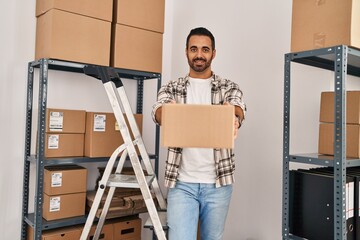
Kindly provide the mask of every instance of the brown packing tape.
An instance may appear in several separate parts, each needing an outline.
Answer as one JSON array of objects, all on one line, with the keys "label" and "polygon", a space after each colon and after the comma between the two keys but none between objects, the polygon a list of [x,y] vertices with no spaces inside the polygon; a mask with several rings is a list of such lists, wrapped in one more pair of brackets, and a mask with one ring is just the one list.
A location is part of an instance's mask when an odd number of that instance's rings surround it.
[{"label": "brown packing tape", "polygon": [[326,2],[326,0],[315,0],[316,4],[316,6],[320,6],[325,4]]},{"label": "brown packing tape", "polygon": [[314,48],[322,48],[326,46],[326,34],[323,32],[317,32],[319,33],[314,33],[313,40],[313,44]]}]

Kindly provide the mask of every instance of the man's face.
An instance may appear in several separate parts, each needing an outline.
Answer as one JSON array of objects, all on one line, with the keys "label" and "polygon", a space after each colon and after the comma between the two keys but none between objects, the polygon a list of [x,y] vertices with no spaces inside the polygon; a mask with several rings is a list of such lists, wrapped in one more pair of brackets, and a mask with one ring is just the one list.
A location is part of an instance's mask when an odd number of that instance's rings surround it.
[{"label": "man's face", "polygon": [[196,72],[200,73],[203,72],[208,69],[211,65],[212,60],[215,56],[215,51],[212,47],[210,38],[206,36],[192,35],[189,40],[188,47],[186,50],[186,53],[188,61],[190,68]]}]

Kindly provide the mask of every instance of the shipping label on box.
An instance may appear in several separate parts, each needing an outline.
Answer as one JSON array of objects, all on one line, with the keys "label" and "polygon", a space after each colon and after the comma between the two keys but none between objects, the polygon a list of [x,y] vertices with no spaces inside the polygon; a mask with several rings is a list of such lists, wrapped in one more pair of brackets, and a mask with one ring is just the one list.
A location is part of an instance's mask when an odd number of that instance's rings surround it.
[{"label": "shipping label on box", "polygon": [[48,139],[47,149],[59,149],[59,135],[49,134],[48,133],[48,137],[47,141]]},{"label": "shipping label on box", "polygon": [[62,131],[63,129],[63,112],[60,112],[50,111],[49,122],[49,127],[50,131]]},{"label": "shipping label on box", "polygon": [[104,114],[94,114],[94,124],[93,124],[94,126],[93,131],[101,132],[105,132],[106,130],[106,115]]},{"label": "shipping label on box", "polygon": [[51,185],[52,189],[54,187],[61,187],[62,185],[62,172],[58,172],[60,173],[52,173],[51,176]]},{"label": "shipping label on box", "polygon": [[50,202],[49,205],[49,212],[53,212],[60,211],[61,201],[61,197],[59,196],[55,196],[57,197],[50,197],[49,202]]},{"label": "shipping label on box", "polygon": [[162,138],[162,146],[169,147],[176,147],[219,148],[233,148],[234,144],[234,125],[235,111],[234,106],[228,105],[207,105],[185,104],[166,104],[162,106],[162,124],[161,128]]}]

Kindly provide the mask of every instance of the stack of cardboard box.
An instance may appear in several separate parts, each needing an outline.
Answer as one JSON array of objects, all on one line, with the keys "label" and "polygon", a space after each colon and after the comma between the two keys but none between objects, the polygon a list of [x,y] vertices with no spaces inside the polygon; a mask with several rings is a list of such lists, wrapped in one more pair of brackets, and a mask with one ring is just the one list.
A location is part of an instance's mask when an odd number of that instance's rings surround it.
[{"label": "stack of cardboard box", "polygon": [[101,1],[91,0],[37,0],[36,12],[37,20],[36,46],[35,59],[49,58],[108,66],[110,65],[110,60],[112,67],[159,73],[162,71],[162,43],[164,28],[164,18],[165,0],[105,0]]},{"label": "stack of cardboard box", "polygon": [[84,144],[85,124],[85,120],[86,112],[82,110],[77,110],[55,109],[47,108],[46,118],[45,151],[44,155],[48,158],[55,157],[79,157],[84,155]]},{"label": "stack of cardboard box", "polygon": [[[47,111],[45,142],[45,151],[44,155],[46,158],[63,157],[80,157],[85,156],[94,158],[97,157],[110,157],[117,147],[118,147],[124,143],[114,113],[96,112],[87,112],[83,110],[57,109],[48,108]],[[142,114],[134,114],[135,120],[141,134],[142,131]],[[130,130],[129,124],[126,119],[128,129]],[[131,137],[134,138],[134,137],[131,133]]]},{"label": "stack of cardboard box", "polygon": [[135,0],[114,0],[114,17],[112,31],[112,37],[111,66],[118,68],[131,69],[159,73],[162,71],[162,44],[164,28],[164,16],[165,0]]},{"label": "stack of cardboard box", "polygon": [[[346,95],[346,156],[352,158],[360,158],[360,91],[348,91]],[[322,92],[321,95],[320,118],[319,135],[319,139],[318,152],[321,154],[334,155],[334,122],[335,118],[334,111],[334,100],[335,96],[334,92]]]},{"label": "stack of cardboard box", "polygon": [[44,193],[43,216],[47,221],[72,217],[85,215],[86,190],[87,184],[87,169],[76,165],[70,165],[64,166],[57,166],[47,167],[44,171]]}]

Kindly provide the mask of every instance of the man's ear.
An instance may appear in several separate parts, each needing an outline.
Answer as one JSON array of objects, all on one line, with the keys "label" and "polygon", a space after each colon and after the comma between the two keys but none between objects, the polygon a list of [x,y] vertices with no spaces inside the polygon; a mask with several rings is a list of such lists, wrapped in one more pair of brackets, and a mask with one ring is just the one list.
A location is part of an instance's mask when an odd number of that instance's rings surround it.
[{"label": "man's ear", "polygon": [[216,48],[215,50],[214,48],[213,53],[212,59],[214,59],[216,55]]}]

